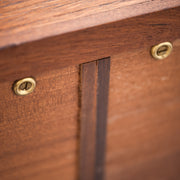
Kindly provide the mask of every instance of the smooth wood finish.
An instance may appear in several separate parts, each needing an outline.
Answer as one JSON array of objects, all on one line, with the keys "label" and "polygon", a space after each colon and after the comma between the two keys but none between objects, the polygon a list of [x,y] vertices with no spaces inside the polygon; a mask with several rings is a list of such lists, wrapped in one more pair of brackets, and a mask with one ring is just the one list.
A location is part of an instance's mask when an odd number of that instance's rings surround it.
[{"label": "smooth wood finish", "polygon": [[78,65],[66,68],[39,74],[35,76],[37,82],[37,86],[34,92],[27,96],[18,96],[13,93],[11,89],[13,82],[1,82],[0,87],[0,180],[20,179],[27,180],[29,179],[38,180],[42,179],[47,180],[51,179],[56,180],[73,180],[77,179],[78,153],[79,149],[78,138],[78,110],[79,112],[78,102],[79,70]]},{"label": "smooth wood finish", "polygon": [[81,108],[80,125],[81,123],[80,132],[81,136],[80,137],[80,171],[79,169],[80,176],[80,180],[94,180],[95,174],[95,156],[96,134],[96,106],[97,84],[97,63],[98,62],[94,61],[93,62],[87,63],[81,65],[81,92],[80,96],[81,100]]},{"label": "smooth wood finish", "polygon": [[132,50],[127,53],[122,53],[118,55],[112,56],[111,63],[109,105],[108,128],[106,161],[106,180],[128,180],[132,179],[137,180],[143,179],[150,180],[157,180],[161,179],[166,180],[175,180],[180,179],[180,173],[179,169],[180,165],[180,143],[179,139],[180,135],[180,60],[180,38],[173,43],[174,48],[171,55],[166,59],[157,61],[152,58],[149,54],[149,49],[142,48],[138,50]]},{"label": "smooth wood finish", "polygon": [[7,0],[0,2],[0,48],[20,44],[27,42],[65,33],[75,31],[86,28],[107,23],[124,19],[130,17],[161,10],[178,6],[180,5],[180,0],[163,0],[163,2],[160,0],[116,0],[98,0],[94,1],[82,0],[34,0],[35,1],[29,0],[24,1],[20,0],[15,0],[13,1]]},{"label": "smooth wood finish", "polygon": [[[111,180],[122,179],[155,179],[175,179],[179,176],[177,167],[179,167],[179,145],[178,141],[179,131],[179,60],[180,14],[180,7],[124,20],[79,31],[7,48],[0,50],[0,130],[0,179],[10,179],[14,178],[21,179],[62,179],[78,179],[77,174],[79,146],[79,114],[80,110],[79,105],[79,64],[106,57],[112,56],[113,62],[111,69],[108,130],[108,144],[106,166],[106,178]],[[11,89],[14,81],[31,75],[36,78],[38,83],[35,92],[26,97],[18,97],[13,94]],[[164,41],[171,41],[175,48],[172,55],[167,61],[154,61],[150,54],[150,47]],[[19,31],[23,38],[23,33]]]},{"label": "smooth wood finish", "polygon": [[173,41],[180,37],[180,7],[177,8],[163,11],[117,22],[85,30],[51,38],[42,40],[37,42],[29,43],[17,47],[13,47],[6,49],[0,51],[0,82],[9,81],[14,81],[15,79],[19,79],[23,76],[35,75],[46,71],[57,69],[71,65],[75,65],[96,60],[113,55],[134,50],[134,49],[145,48],[149,48],[154,45],[166,41]]}]

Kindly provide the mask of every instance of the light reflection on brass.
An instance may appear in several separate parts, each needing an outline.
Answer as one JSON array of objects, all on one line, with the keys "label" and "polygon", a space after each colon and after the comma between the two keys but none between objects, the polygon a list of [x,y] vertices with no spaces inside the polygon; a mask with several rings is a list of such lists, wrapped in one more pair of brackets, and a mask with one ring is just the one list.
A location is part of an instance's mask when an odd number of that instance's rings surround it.
[{"label": "light reflection on brass", "polygon": [[164,59],[170,55],[172,51],[173,48],[171,43],[169,42],[164,42],[162,43],[161,43],[152,47],[151,52],[152,55],[155,59],[160,60]]},{"label": "light reflection on brass", "polygon": [[36,86],[36,82],[33,78],[29,77],[30,78],[26,78],[16,81],[14,84],[13,89],[15,94],[18,95],[22,96],[27,95],[33,92]]}]

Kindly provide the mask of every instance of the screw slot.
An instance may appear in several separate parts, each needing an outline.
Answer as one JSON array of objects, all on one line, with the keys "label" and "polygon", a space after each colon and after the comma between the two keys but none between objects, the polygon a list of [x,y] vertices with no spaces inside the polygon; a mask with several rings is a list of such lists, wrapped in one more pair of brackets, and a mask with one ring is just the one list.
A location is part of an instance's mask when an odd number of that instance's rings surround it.
[{"label": "screw slot", "polygon": [[16,95],[22,95],[20,96],[27,95],[33,92],[36,86],[36,83],[34,79],[32,78],[26,78],[19,80],[14,84],[13,89]]},{"label": "screw slot", "polygon": [[170,55],[172,51],[172,44],[169,42],[165,42],[161,43],[157,45],[152,47],[151,52],[152,56],[156,59],[161,60],[159,59],[164,59]]},{"label": "screw slot", "polygon": [[29,90],[31,88],[32,84],[31,82],[26,82],[22,83],[19,87],[20,90]]},{"label": "screw slot", "polygon": [[159,49],[157,50],[157,54],[158,56],[162,56],[162,55],[166,54],[166,53],[168,50],[168,46],[163,46],[159,47]]}]

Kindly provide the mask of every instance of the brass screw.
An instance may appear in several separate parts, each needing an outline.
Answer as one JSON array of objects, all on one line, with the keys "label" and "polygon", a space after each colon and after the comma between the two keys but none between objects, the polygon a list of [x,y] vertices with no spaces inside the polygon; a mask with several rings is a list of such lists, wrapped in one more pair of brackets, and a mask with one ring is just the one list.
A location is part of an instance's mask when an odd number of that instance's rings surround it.
[{"label": "brass screw", "polygon": [[169,42],[164,42],[162,43],[161,43],[152,47],[151,52],[152,55],[155,59],[159,60],[164,59],[170,55],[172,51],[173,47],[171,43]]},{"label": "brass screw", "polygon": [[13,89],[16,95],[21,95],[19,96],[27,95],[33,92],[36,86],[36,81],[32,78],[26,78],[19,80],[16,82],[15,83],[13,87]]}]

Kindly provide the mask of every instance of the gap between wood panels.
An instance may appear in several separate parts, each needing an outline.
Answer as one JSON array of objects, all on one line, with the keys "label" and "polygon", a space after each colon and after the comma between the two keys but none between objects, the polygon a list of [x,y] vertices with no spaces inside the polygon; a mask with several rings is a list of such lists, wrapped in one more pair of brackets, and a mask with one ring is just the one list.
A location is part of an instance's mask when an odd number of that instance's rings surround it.
[{"label": "gap between wood panels", "polygon": [[92,180],[96,179],[99,180],[103,180],[104,176],[104,161],[105,157],[106,137],[107,110],[108,104],[109,75],[110,69],[110,57],[83,64],[80,65],[80,158],[80,167],[79,172],[80,180]]}]

